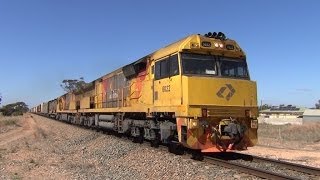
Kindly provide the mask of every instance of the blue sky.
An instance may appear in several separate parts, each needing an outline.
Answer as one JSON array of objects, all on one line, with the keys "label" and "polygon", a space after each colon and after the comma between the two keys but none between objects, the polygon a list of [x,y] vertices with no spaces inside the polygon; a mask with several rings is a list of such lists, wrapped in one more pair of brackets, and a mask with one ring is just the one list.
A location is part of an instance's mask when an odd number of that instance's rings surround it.
[{"label": "blue sky", "polygon": [[191,34],[198,33],[204,34],[210,31],[222,31],[230,38],[236,40],[246,52],[249,65],[251,78],[258,82],[258,99],[265,103],[277,105],[281,103],[312,107],[320,96],[319,70],[320,64],[320,52],[319,48],[320,34],[320,1],[314,0],[306,1],[278,0],[260,1],[218,1],[175,1],[165,0],[157,1],[143,0],[139,1],[121,0],[114,1],[64,0],[0,0],[0,92],[3,98],[2,104],[11,103],[17,101],[24,101],[31,106],[47,100],[52,99],[63,93],[59,84],[64,79],[84,77],[86,81],[91,81],[114,69],[131,62],[172,42]]}]

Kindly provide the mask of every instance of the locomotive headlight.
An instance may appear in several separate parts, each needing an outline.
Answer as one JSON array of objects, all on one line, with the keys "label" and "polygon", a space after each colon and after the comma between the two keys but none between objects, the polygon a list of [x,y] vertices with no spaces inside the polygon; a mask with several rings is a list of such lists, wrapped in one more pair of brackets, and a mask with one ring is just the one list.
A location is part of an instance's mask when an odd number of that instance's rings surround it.
[{"label": "locomotive headlight", "polygon": [[192,126],[195,127],[199,124],[198,123],[194,121],[193,123],[192,121]]},{"label": "locomotive headlight", "polygon": [[252,119],[251,122],[251,128],[256,129],[258,128],[258,120]]},{"label": "locomotive headlight", "polygon": [[219,43],[215,42],[214,45],[215,47],[219,47]]},{"label": "locomotive headlight", "polygon": [[249,118],[253,115],[251,115],[251,111],[249,110],[245,110],[245,117]]},{"label": "locomotive headlight", "polygon": [[223,48],[223,44],[221,42],[219,45],[220,48]]},{"label": "locomotive headlight", "polygon": [[191,48],[199,48],[200,47],[199,43],[191,43]]},{"label": "locomotive headlight", "polygon": [[208,110],[206,109],[202,109],[202,117],[207,117],[208,115]]},{"label": "locomotive headlight", "polygon": [[190,119],[189,122],[189,129],[196,129],[198,127],[199,123],[197,119]]}]

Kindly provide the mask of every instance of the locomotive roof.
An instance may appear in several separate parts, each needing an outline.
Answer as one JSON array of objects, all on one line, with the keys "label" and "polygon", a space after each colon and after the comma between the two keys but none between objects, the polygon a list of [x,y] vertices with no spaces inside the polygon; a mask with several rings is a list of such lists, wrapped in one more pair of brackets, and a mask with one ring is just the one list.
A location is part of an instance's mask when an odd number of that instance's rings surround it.
[{"label": "locomotive roof", "polygon": [[104,77],[114,73],[119,72],[121,71],[123,67],[130,65],[135,65],[143,62],[147,62],[148,59],[152,57],[158,56],[162,54],[172,54],[173,52],[177,52],[179,48],[180,43],[181,44],[191,37],[196,36],[194,35],[190,35],[175,42],[166,46],[147,55],[133,62],[120,67],[120,68],[117,69],[93,81],[91,82],[98,81]]},{"label": "locomotive roof", "polygon": [[[199,34],[192,34],[181,39],[168,45],[157,50],[133,62],[125,65],[96,79],[89,83],[94,83],[95,81],[99,81],[105,77],[111,76],[112,74],[121,72],[124,67],[131,65],[135,65],[141,63],[146,63],[148,59],[152,60],[156,60],[158,59],[172,54],[183,50],[184,49],[190,49],[190,42],[193,41],[200,42],[204,40],[214,41],[227,43],[232,44],[241,52],[237,52],[237,53],[244,57],[245,55],[243,51],[241,49],[236,42],[230,39],[223,39],[223,40],[216,38],[209,38],[208,36],[204,36]],[[63,96],[67,94],[69,93],[62,95]]]},{"label": "locomotive roof", "polygon": [[[184,49],[190,49],[190,42],[193,41],[200,42],[206,40],[213,41],[222,42],[226,44],[231,44],[235,46],[235,48],[239,49],[239,52],[236,53],[241,55],[240,56],[244,57],[245,55],[244,53],[235,41],[230,39],[225,39],[223,40],[215,38],[211,38],[197,34],[192,34],[181,39],[168,45],[157,50],[133,62],[121,67],[118,69],[112,72],[107,74],[107,75],[121,70],[124,67],[133,64],[133,65],[138,64],[142,62],[147,62],[148,59],[155,60],[172,54],[183,50]],[[100,78],[96,79],[99,80]]]}]

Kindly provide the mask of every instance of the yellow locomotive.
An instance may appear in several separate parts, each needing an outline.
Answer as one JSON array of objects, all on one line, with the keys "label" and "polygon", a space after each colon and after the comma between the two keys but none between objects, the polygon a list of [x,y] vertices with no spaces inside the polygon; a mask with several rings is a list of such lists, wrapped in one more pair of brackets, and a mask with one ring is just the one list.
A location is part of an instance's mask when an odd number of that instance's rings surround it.
[{"label": "yellow locomotive", "polygon": [[[183,153],[184,147],[200,152],[218,152],[236,149],[241,150],[256,144],[258,123],[257,93],[256,82],[250,80],[245,54],[238,44],[233,40],[228,39],[222,32],[203,35],[197,34],[188,36],[176,42],[158,50],[134,62],[116,70],[90,83],[85,89],[80,92],[68,93],[48,103],[50,117],[55,115],[56,119],[86,126],[90,126],[131,136],[134,142],[150,141],[153,147],[161,143],[169,144],[169,151],[178,154]],[[52,102],[57,109],[52,109]]]}]

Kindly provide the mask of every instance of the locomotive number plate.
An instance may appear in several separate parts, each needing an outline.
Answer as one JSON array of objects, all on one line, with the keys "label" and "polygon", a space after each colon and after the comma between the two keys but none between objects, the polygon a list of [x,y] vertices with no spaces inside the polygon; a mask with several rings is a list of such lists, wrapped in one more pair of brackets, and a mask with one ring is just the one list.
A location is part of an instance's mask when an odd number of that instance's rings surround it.
[{"label": "locomotive number plate", "polygon": [[170,92],[170,85],[165,85],[167,86],[162,86],[162,92]]},{"label": "locomotive number plate", "polygon": [[203,47],[211,47],[211,42],[203,41],[202,44]]}]

